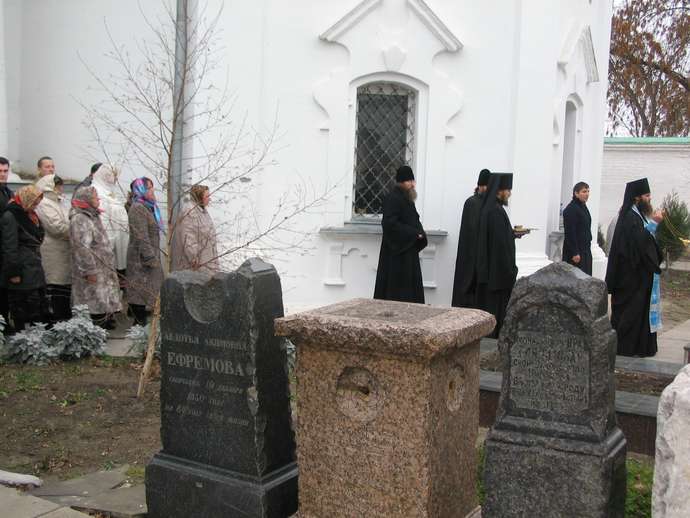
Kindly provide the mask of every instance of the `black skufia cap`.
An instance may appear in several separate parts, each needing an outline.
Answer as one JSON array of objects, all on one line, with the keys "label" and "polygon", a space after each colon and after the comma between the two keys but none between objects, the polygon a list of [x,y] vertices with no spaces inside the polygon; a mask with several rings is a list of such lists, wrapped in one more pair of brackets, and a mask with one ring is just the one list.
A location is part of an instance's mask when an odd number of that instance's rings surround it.
[{"label": "black skufia cap", "polygon": [[414,175],[411,167],[405,165],[397,168],[395,179],[397,183],[399,183],[410,180],[414,180]]},{"label": "black skufia cap", "polygon": [[479,174],[479,176],[477,181],[477,185],[480,186],[484,186],[488,185],[491,172],[487,169],[482,169]]},{"label": "black skufia cap", "polygon": [[511,190],[513,185],[513,173],[494,173],[499,175],[498,183],[498,190]]},{"label": "black skufia cap", "polygon": [[643,178],[627,183],[626,186],[626,192],[629,196],[634,197],[643,195],[651,192],[649,184],[647,178]]}]

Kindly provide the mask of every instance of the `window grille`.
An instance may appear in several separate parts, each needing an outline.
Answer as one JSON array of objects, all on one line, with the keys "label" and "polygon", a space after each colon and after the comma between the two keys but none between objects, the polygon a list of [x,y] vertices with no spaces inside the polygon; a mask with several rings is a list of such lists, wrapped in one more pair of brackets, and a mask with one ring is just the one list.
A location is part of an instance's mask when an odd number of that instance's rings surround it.
[{"label": "window grille", "polygon": [[413,164],[416,129],[416,91],[399,84],[378,82],[360,86],[357,91],[356,133],[355,138],[353,212],[355,216],[366,217],[381,216],[383,198],[394,184],[395,172],[400,165]]}]

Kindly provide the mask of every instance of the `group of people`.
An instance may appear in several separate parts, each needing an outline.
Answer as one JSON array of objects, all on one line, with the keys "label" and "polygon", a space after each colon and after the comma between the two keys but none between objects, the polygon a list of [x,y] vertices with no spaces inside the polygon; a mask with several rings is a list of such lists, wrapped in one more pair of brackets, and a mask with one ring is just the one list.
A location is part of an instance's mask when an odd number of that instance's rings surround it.
[{"label": "group of people", "polygon": [[[7,186],[10,164],[6,158],[0,156],[0,310],[10,331],[22,331],[26,325],[41,322],[50,324],[71,318],[72,306],[87,305],[93,322],[109,330],[115,327],[115,315],[122,310],[123,292],[135,324],[145,325],[164,278],[164,266],[161,253],[161,235],[164,231],[164,222],[156,200],[154,182],[145,176],[131,182],[129,192],[124,197],[118,184],[116,170],[107,164],[97,163],[92,166],[89,175],[77,185],[71,199],[66,199],[63,180],[56,174],[54,160],[43,156],[38,162],[38,180],[14,193]],[[210,200],[210,191],[205,185],[194,185],[190,191],[190,202],[181,207],[172,230],[172,246],[171,271],[190,269],[213,273],[219,269],[214,225],[206,209]]]},{"label": "group of people", "polygon": [[[656,333],[661,327],[659,274],[662,257],[655,235],[657,226],[663,220],[663,212],[652,210],[650,189],[647,178],[627,183],[624,197],[611,243],[606,274],[606,282],[611,298],[611,322],[618,335],[618,354],[633,356],[652,356],[657,352]],[[497,323],[491,336],[498,337],[517,275],[515,239],[519,239],[529,233],[530,229],[512,225],[505,209],[512,193],[513,173],[493,173],[484,168],[479,174],[475,191],[464,203],[460,228],[451,306],[482,309],[494,315]],[[378,265],[374,298],[419,303],[425,303],[419,254],[427,245],[427,238],[415,206],[416,184],[412,168],[403,165],[397,171],[394,186],[384,199],[382,220],[383,236]],[[562,259],[587,274],[592,275],[591,231],[592,221],[587,205],[590,191],[586,182],[577,182],[573,188],[573,198],[563,211],[564,238]]]}]

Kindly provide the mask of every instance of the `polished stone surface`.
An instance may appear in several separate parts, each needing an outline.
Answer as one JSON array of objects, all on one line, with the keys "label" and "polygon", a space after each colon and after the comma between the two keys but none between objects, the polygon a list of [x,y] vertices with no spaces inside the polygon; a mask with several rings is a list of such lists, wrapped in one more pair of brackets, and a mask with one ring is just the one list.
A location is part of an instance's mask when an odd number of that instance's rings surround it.
[{"label": "polished stone surface", "polygon": [[285,516],[296,509],[296,484],[295,443],[291,423],[286,352],[284,340],[274,335],[273,320],[284,315],[280,280],[273,266],[253,258],[234,272],[217,274],[211,278],[199,272],[176,272],[165,281],[161,294],[161,428],[162,450],[146,469],[147,499],[150,517],[215,517],[233,507],[256,517]]}]

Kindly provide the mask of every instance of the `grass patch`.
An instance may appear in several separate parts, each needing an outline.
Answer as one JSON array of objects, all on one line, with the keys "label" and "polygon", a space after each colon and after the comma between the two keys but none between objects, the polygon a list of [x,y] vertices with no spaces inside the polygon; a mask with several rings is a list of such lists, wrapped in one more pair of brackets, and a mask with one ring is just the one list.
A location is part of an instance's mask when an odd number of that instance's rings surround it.
[{"label": "grass patch", "polygon": [[625,514],[626,518],[646,518],[651,517],[651,508],[653,477],[653,464],[635,459],[628,458],[626,463],[627,471],[627,483],[626,510]]},{"label": "grass patch", "polygon": [[34,371],[31,367],[27,367],[25,370],[18,371],[14,373],[14,392],[27,392],[31,390],[43,390],[45,382],[41,373]]},{"label": "grass patch", "polygon": [[145,466],[141,466],[137,465],[138,466],[131,466],[127,469],[126,474],[127,478],[129,479],[132,484],[137,484],[144,483],[145,479]]},{"label": "grass patch", "polygon": [[477,450],[477,460],[476,483],[476,492],[479,505],[483,505],[485,500],[485,493],[483,477],[484,468],[485,460],[485,451],[483,443]]}]

